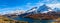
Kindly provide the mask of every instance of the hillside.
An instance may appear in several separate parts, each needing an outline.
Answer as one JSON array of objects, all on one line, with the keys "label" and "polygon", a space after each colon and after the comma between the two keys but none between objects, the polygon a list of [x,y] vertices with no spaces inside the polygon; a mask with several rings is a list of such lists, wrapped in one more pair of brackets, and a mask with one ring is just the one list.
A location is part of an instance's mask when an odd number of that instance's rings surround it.
[{"label": "hillside", "polygon": [[60,16],[60,13],[56,12],[58,13],[54,12],[47,12],[49,13],[45,13],[41,14],[43,13],[37,14],[30,14],[24,17],[27,18],[25,17],[29,18],[36,19],[46,20],[50,20],[57,19],[59,17],[60,17],[59,14]]},{"label": "hillside", "polygon": [[25,21],[22,21],[14,20],[5,16],[0,16],[0,23],[29,23]]}]

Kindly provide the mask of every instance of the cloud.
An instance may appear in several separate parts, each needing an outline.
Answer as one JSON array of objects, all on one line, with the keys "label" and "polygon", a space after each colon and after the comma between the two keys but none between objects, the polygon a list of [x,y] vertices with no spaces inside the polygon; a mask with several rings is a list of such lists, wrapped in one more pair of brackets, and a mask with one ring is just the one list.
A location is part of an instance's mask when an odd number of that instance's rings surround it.
[{"label": "cloud", "polygon": [[[57,0],[44,0],[40,1],[36,3],[27,3],[27,7],[31,8],[32,7],[38,7],[43,5],[44,4],[45,4],[53,9],[53,8],[58,7],[56,8],[60,8],[60,2]],[[31,7],[32,4],[36,4],[32,6]]]},{"label": "cloud", "polygon": [[[40,1],[36,3],[32,3],[28,2],[26,5],[18,6],[19,7],[15,6],[17,7],[8,8],[0,9],[1,14],[3,10],[3,13],[7,13],[12,12],[17,10],[21,10],[19,9],[24,8],[25,11],[27,9],[28,10],[34,7],[38,7],[43,5],[44,4],[45,4],[53,9],[56,8],[54,7],[60,8],[60,4],[58,0],[41,0],[43,1],[38,0]],[[4,6],[8,6],[6,5],[1,5]],[[25,8],[26,8],[26,9],[25,10]]]},{"label": "cloud", "polygon": [[[44,3],[45,4],[49,7],[53,9],[56,8],[54,7],[60,8],[60,4],[58,0],[43,0],[41,1],[40,1],[36,3],[27,3],[25,7],[30,8],[30,9],[34,7],[38,7],[38,9],[40,5],[41,7]],[[43,13],[47,12],[49,11],[46,11]],[[48,10],[51,11],[53,10]]]},{"label": "cloud", "polygon": [[44,0],[40,2],[44,3],[58,3],[60,1],[56,0]]},{"label": "cloud", "polygon": [[52,9],[56,8],[60,8],[60,3],[56,3],[52,4],[48,4],[46,5],[52,8]]},{"label": "cloud", "polygon": [[8,11],[0,12],[1,15],[8,14],[22,14],[26,12],[23,10],[16,10],[14,11]]},{"label": "cloud", "polygon": [[26,12],[23,10],[15,10],[17,11],[12,11],[8,14],[22,14]]},{"label": "cloud", "polygon": [[[14,7],[13,8],[3,8],[3,9],[0,9],[0,14],[9,14],[10,13],[10,14],[17,13],[19,12],[20,14],[23,12],[24,13],[25,11],[24,10],[20,10],[20,8]],[[21,11],[23,11],[21,12]],[[21,12],[21,13],[20,13]]]},{"label": "cloud", "polygon": [[38,7],[43,5],[44,3],[39,2],[37,3],[28,3],[24,6],[30,9],[34,7]]}]

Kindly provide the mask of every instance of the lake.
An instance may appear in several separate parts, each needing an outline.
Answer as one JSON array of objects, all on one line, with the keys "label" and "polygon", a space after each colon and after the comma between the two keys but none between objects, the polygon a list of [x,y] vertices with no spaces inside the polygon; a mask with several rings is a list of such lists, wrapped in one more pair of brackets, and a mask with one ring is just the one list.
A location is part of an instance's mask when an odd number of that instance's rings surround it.
[{"label": "lake", "polygon": [[28,21],[30,23],[35,23],[33,22],[38,23],[46,23],[54,21],[52,20],[35,20],[30,18],[26,18],[18,17],[16,18],[12,18],[15,20],[26,21]]}]

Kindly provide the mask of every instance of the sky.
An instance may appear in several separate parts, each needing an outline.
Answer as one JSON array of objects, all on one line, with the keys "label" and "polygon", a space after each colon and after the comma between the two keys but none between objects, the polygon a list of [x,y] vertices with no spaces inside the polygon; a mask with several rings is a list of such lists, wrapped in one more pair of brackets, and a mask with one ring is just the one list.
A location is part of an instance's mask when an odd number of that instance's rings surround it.
[{"label": "sky", "polygon": [[0,0],[0,13],[2,13],[7,12],[7,13],[11,11],[20,10],[28,10],[34,7],[37,7],[42,5],[45,4],[53,9],[53,8],[58,7],[56,8],[60,8],[60,0]]}]

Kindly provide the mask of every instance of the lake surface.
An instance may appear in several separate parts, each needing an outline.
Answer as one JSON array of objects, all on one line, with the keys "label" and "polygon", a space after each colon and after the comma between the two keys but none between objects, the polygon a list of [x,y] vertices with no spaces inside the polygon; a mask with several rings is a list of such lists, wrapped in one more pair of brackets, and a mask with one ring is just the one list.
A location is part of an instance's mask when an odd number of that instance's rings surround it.
[{"label": "lake surface", "polygon": [[28,23],[33,23],[33,22],[37,23],[41,23],[39,22],[44,23],[52,22],[54,20],[35,20],[30,18],[26,18],[18,17],[16,18],[12,18],[15,20],[26,21],[30,22]]}]

